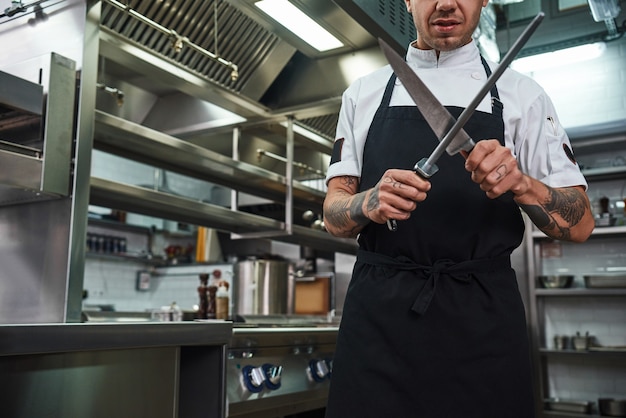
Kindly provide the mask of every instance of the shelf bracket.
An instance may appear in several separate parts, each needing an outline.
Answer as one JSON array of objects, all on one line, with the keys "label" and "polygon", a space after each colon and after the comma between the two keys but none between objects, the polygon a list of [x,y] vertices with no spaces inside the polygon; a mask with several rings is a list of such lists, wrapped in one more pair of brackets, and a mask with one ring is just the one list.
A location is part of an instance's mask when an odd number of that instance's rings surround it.
[{"label": "shelf bracket", "polygon": [[[289,116],[287,120],[286,139],[286,167],[285,184],[286,188],[285,199],[285,219],[281,226],[281,230],[271,231],[265,231],[246,233],[231,233],[231,239],[268,238],[279,236],[293,235],[293,197],[294,145],[294,129],[293,116]],[[240,136],[240,131],[237,127],[233,133],[233,159],[237,161],[239,157],[237,148]],[[231,197],[231,210],[238,210],[238,196],[237,191],[233,190]]]}]

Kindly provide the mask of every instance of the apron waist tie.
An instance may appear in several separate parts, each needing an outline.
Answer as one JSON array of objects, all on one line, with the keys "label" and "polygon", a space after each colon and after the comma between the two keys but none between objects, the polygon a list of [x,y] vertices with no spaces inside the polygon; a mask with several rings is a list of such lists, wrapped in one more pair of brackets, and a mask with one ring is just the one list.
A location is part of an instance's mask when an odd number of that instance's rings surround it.
[{"label": "apron waist tie", "polygon": [[437,282],[442,274],[448,275],[453,279],[465,283],[470,282],[470,273],[495,271],[510,268],[510,259],[509,255],[492,258],[462,261],[458,263],[448,259],[437,260],[433,265],[421,265],[404,256],[400,256],[396,258],[388,256],[383,254],[371,252],[359,249],[357,253],[357,261],[371,265],[405,271],[422,271],[428,276],[426,284],[419,293],[411,309],[422,316],[426,311],[435,293]]}]

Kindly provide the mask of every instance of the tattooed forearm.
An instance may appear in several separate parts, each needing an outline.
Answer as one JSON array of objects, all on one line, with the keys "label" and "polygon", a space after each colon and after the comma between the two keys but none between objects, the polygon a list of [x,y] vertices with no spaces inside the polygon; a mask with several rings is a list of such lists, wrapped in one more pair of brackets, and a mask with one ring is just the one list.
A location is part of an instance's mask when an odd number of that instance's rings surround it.
[{"label": "tattooed forearm", "polygon": [[379,206],[379,192],[378,187],[377,187],[372,190],[372,191],[368,199],[367,204],[367,211],[369,212],[378,208]]},{"label": "tattooed forearm", "polygon": [[[586,210],[586,199],[581,195],[582,191],[575,189],[556,189],[548,187],[549,194],[545,201],[538,205],[521,205],[522,209],[526,212],[536,226],[544,232],[557,239],[569,240],[571,236],[570,230],[580,222],[584,215]],[[557,216],[565,222],[559,223]]]},{"label": "tattooed forearm", "polygon": [[353,199],[339,199],[331,203],[326,209],[324,214],[326,221],[341,230],[343,234],[354,235],[365,225],[370,221],[365,215],[362,209],[365,197],[364,193],[355,195]]},{"label": "tattooed forearm", "polygon": [[367,224],[369,220],[365,215],[363,211],[364,194],[355,195],[355,196],[350,205],[349,217],[360,226]]},{"label": "tattooed forearm", "polygon": [[549,187],[550,193],[550,200],[545,204],[546,210],[557,213],[571,226],[578,224],[584,215],[586,207],[586,200],[581,198],[581,191],[576,189],[564,189],[556,190]]},{"label": "tattooed forearm", "polygon": [[544,206],[538,205],[519,205],[527,214],[536,226],[545,233],[558,239],[568,240],[570,237],[569,228],[564,228],[560,226],[550,212],[547,211]]}]

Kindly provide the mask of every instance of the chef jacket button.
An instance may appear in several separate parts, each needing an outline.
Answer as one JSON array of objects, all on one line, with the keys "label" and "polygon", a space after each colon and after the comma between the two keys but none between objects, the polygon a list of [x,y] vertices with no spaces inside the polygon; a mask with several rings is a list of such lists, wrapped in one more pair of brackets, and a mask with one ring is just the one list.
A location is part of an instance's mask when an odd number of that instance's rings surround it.
[{"label": "chef jacket button", "polygon": [[396,78],[395,83],[393,83],[397,86],[403,85],[402,84],[402,83],[399,78]]},{"label": "chef jacket button", "polygon": [[480,80],[482,77],[481,73],[479,72],[473,72],[471,75],[472,78],[476,80]]}]

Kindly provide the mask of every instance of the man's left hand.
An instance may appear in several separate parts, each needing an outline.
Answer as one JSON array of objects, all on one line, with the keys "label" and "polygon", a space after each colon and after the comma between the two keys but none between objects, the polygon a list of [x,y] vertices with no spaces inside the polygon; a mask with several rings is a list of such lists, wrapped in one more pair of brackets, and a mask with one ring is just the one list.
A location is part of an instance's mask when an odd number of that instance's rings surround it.
[{"label": "man's left hand", "polygon": [[476,145],[469,155],[464,153],[466,160],[465,167],[467,171],[471,172],[471,179],[480,186],[481,190],[485,191],[489,198],[496,198],[510,190],[516,195],[523,195],[530,185],[525,176],[518,167],[517,161],[509,149],[501,145],[499,141],[494,139],[478,141]]}]

